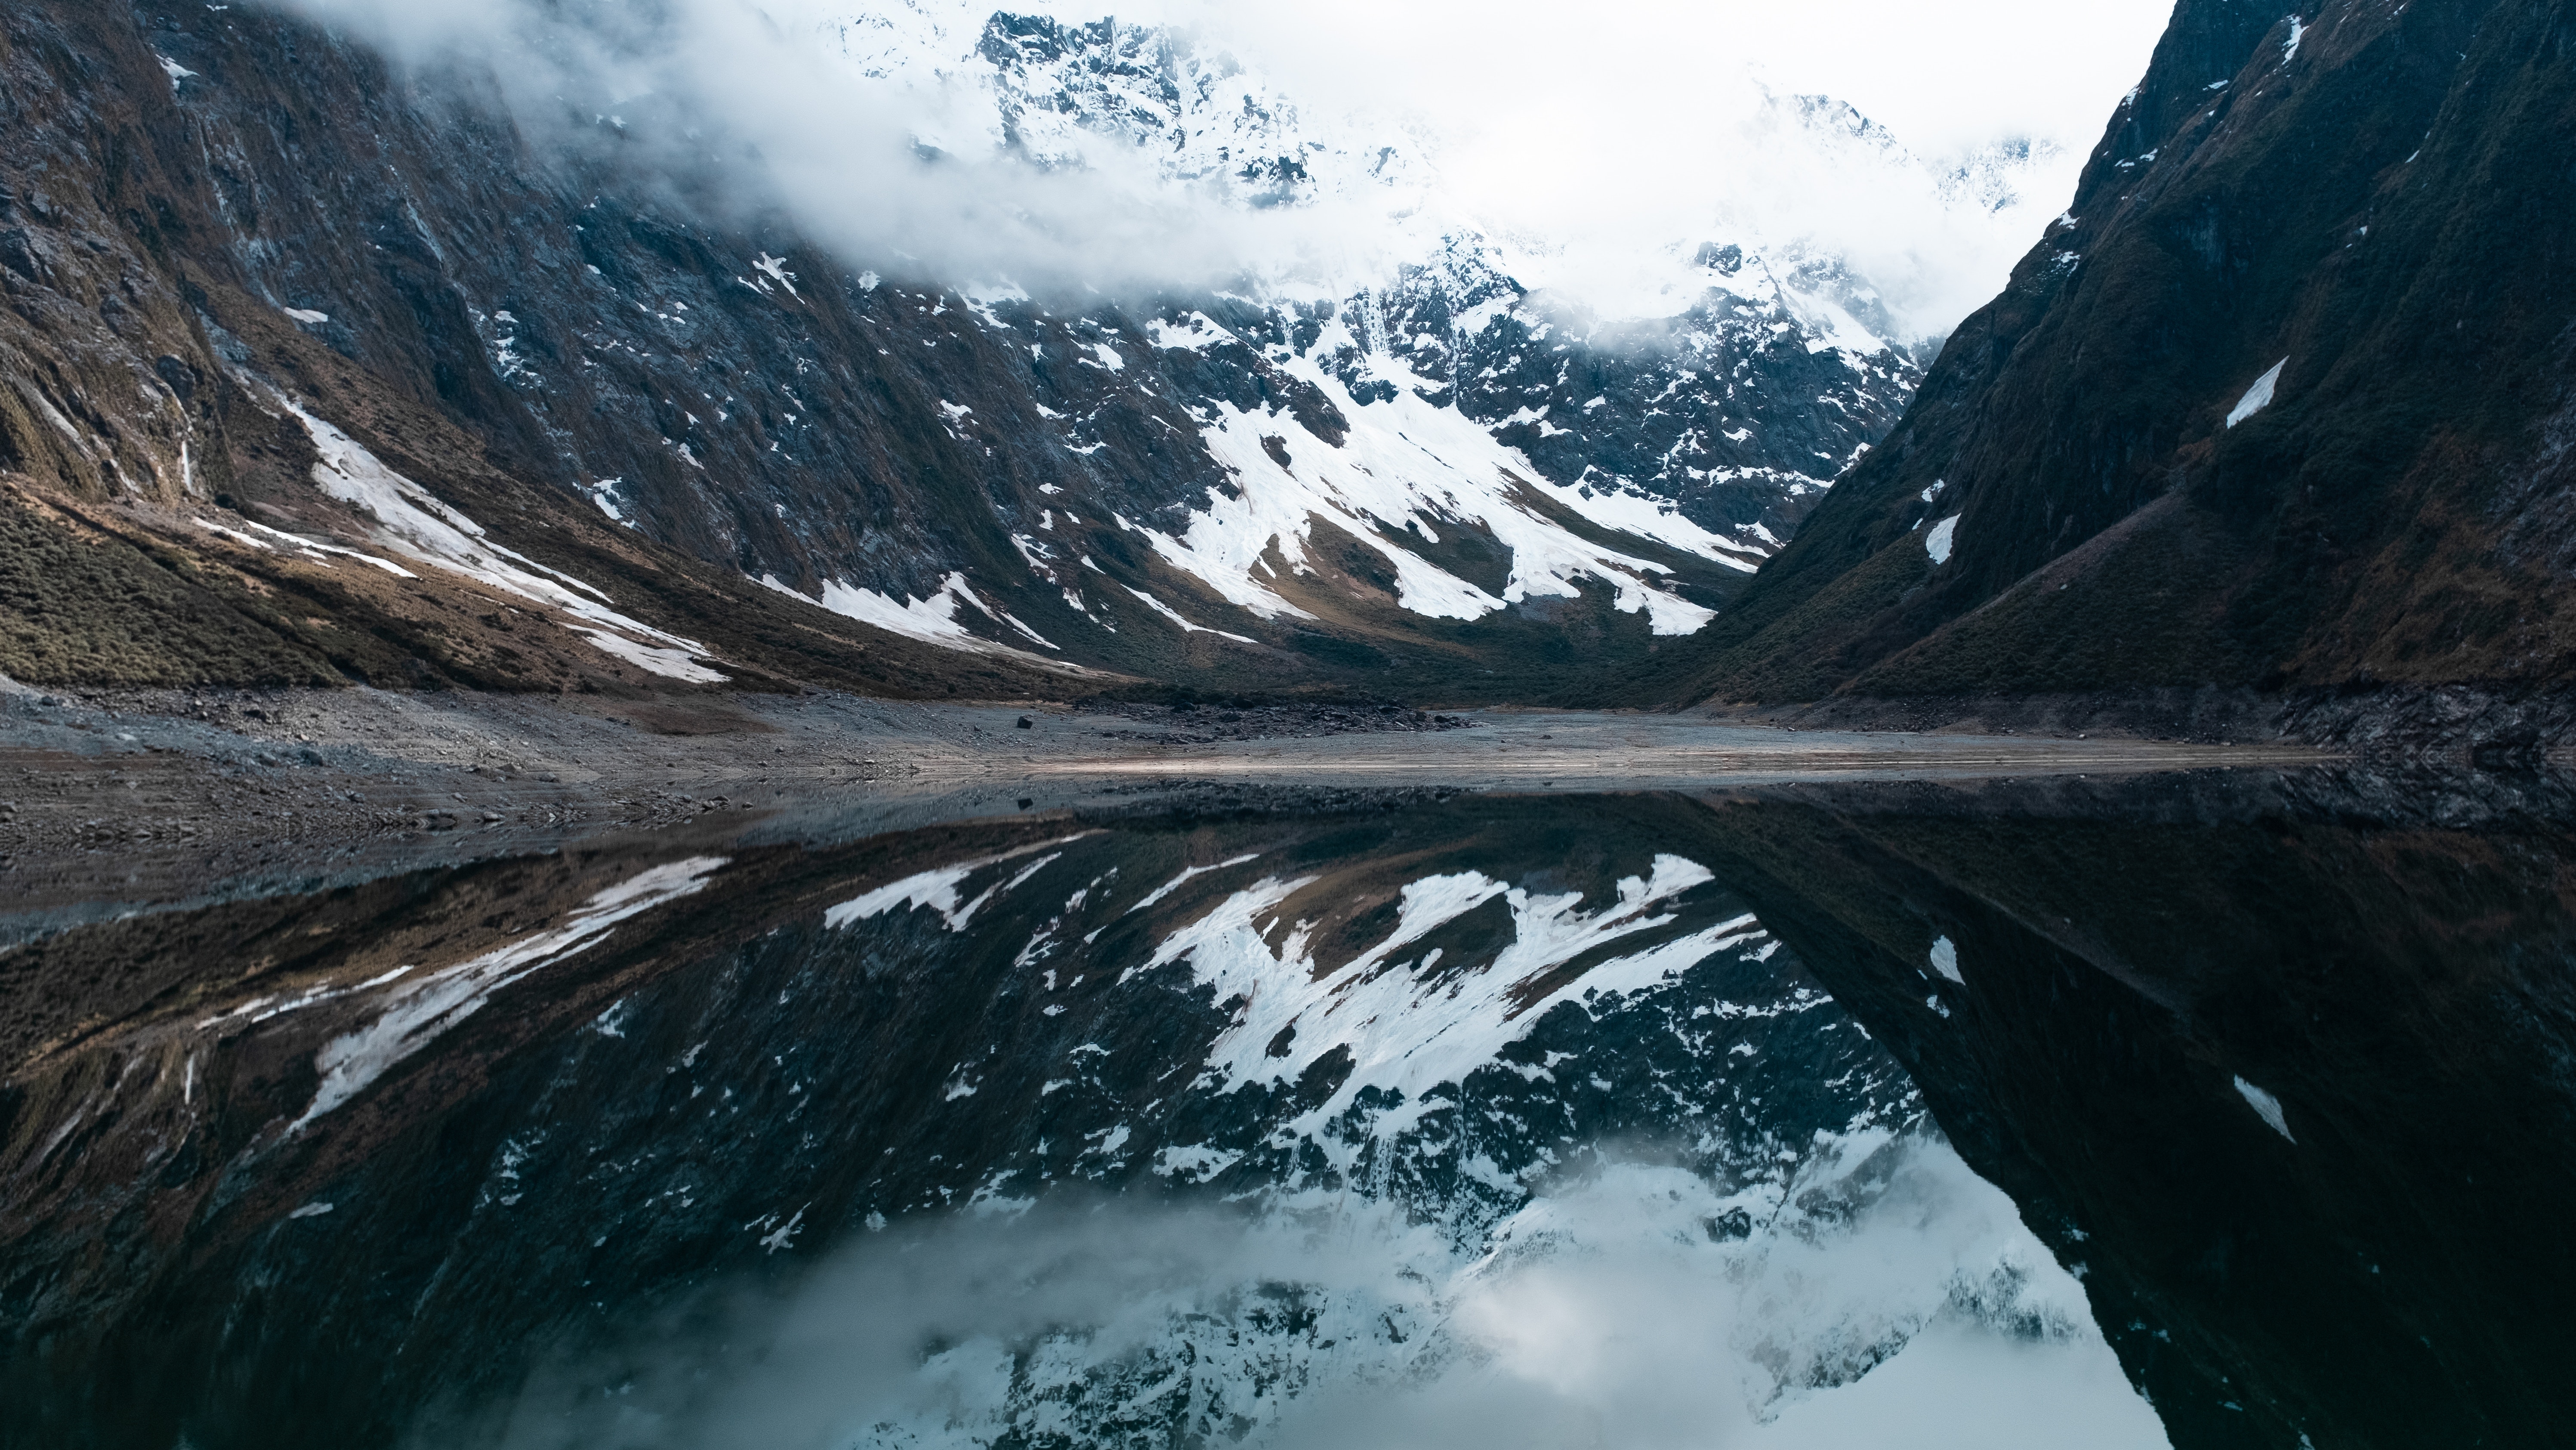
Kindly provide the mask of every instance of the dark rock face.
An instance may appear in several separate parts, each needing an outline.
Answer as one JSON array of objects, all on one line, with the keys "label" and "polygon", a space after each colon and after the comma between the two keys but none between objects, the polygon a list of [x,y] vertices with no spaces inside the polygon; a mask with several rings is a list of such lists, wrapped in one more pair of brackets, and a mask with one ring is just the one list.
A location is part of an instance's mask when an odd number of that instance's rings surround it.
[{"label": "dark rock face", "polygon": [[[1724,601],[1891,417],[1915,375],[1903,353],[1826,348],[1775,280],[1658,323],[1609,330],[1518,294],[1471,250],[1344,304],[1271,305],[1205,295],[1061,310],[1030,299],[978,299],[846,267],[777,222],[747,221],[657,148],[671,116],[589,117],[531,138],[478,77],[397,72],[350,42],[255,6],[136,20],[76,5],[36,4],[9,19],[14,148],[0,168],[0,272],[13,299],[0,464],[39,488],[148,510],[110,522],[231,577],[247,562],[201,528],[234,516],[351,544],[374,537],[369,520],[314,497],[310,432],[272,401],[291,398],[518,551],[607,590],[745,671],[812,679],[857,666],[803,658],[816,634],[851,642],[935,694],[956,676],[1046,690],[1041,661],[1233,687],[1347,681],[1529,693],[1570,688],[1566,666],[1641,659]],[[1195,74],[1157,32],[999,15],[982,38],[1014,121],[1159,135]],[[1444,474],[1396,480],[1411,503],[1262,510],[1260,502],[1340,461],[1400,382],[1526,450],[1534,479],[1474,435],[1422,466],[1473,478],[1492,500],[1444,517]],[[303,639],[282,615],[276,677],[399,679],[411,668],[492,685],[549,671],[441,644],[431,629],[337,601],[405,639],[385,660]],[[1249,156],[1230,143],[1206,160],[1254,203],[1309,195],[1296,150]],[[1253,477],[1211,429],[1256,430],[1279,474]],[[32,646],[13,667],[77,677],[79,650]],[[1855,289],[1818,275],[1795,285],[1868,311]],[[1294,116],[1252,114],[1245,137],[1288,137]],[[1278,534],[1279,586],[1248,529]],[[839,611],[828,617],[748,583],[763,580]],[[1528,591],[1513,561],[1560,556]],[[1640,583],[1677,603],[1641,612]],[[1258,524],[1223,512],[1248,496]]]},{"label": "dark rock face", "polygon": [[1885,696],[2212,684],[2272,690],[2485,681],[2505,686],[2563,682],[2572,661],[2562,557],[2576,209],[2552,143],[2576,117],[2565,10],[2464,0],[2399,7],[2329,2],[2292,17],[2224,0],[2181,5],[2144,82],[2113,118],[2066,219],[2022,263],[2005,293],[1955,333],[1903,419],[1666,687],[1698,698],[1812,699],[1839,688]]}]

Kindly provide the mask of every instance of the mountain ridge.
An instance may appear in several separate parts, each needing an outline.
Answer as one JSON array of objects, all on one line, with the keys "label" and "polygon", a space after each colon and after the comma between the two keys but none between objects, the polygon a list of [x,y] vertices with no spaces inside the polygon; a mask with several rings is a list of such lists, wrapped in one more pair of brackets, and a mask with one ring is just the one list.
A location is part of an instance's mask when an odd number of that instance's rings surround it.
[{"label": "mountain ridge", "polygon": [[2181,6],[2144,83],[2113,119],[2067,215],[2021,264],[2005,293],[1956,331],[1896,430],[1838,488],[1685,662],[1662,661],[1666,697],[1754,702],[1909,700],[2217,688],[2268,697],[2470,684],[2510,693],[2565,685],[2571,663],[2567,591],[2544,561],[2564,555],[2568,530],[2549,499],[2566,478],[2571,179],[2544,158],[2571,120],[2565,7],[2322,4],[2286,19],[2268,7],[2198,0]]},{"label": "mountain ridge", "polygon": [[[13,398],[0,414],[25,555],[3,669],[38,685],[326,681],[621,690],[746,681],[914,693],[1067,694],[1149,679],[1209,688],[1374,689],[1458,701],[1560,694],[1701,627],[1897,412],[1919,365],[1868,328],[1874,293],[1831,258],[1711,247],[1681,272],[1699,299],[1667,319],[1609,320],[1511,278],[1486,240],[1464,232],[1355,297],[1183,295],[1056,309],[1015,289],[922,287],[841,263],[778,216],[743,221],[687,171],[641,175],[665,116],[646,101],[551,152],[518,129],[488,77],[396,68],[358,43],[259,5],[135,24],[75,7],[38,5],[13,14],[7,58],[29,146],[0,203]],[[1022,75],[1029,114],[1124,40],[1107,26],[1048,30],[1057,68]],[[249,654],[189,641],[188,616],[224,617]],[[88,585],[58,589],[65,528],[86,552]],[[385,480],[388,520],[326,455]],[[1003,13],[983,24],[983,50],[1033,27]]]}]

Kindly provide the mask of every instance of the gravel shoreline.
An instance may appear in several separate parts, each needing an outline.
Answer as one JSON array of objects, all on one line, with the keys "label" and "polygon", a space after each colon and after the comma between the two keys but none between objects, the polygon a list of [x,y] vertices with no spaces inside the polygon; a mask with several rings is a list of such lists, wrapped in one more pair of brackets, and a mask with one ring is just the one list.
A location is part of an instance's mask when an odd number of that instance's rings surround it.
[{"label": "gravel shoreline", "polygon": [[2193,746],[2161,742],[1787,729],[1690,717],[1505,711],[1437,717],[1351,704],[1169,707],[922,703],[836,695],[695,694],[642,699],[341,690],[173,691],[73,696],[0,688],[0,875],[15,903],[8,920],[23,923],[229,892],[312,886],[414,866],[562,848],[603,834],[765,831],[772,840],[834,840],[989,814],[1149,809],[1161,798],[1193,811],[1259,784],[1278,802],[1414,790],[1705,790],[1760,780],[1953,778],[2146,771],[2319,759],[2306,747]]}]

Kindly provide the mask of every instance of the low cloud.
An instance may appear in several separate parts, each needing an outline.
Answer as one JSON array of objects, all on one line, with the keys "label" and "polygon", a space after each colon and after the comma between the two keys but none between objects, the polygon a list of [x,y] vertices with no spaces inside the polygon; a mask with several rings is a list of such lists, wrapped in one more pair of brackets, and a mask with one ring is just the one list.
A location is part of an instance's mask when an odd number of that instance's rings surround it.
[{"label": "low cloud", "polygon": [[[2071,191],[2075,168],[2144,62],[2170,0],[2122,0],[2069,12],[2037,0],[1942,8],[1864,0],[1808,5],[1363,4],[1356,0],[1265,7],[1215,0],[1146,0],[1119,23],[1168,25],[1197,56],[1238,60],[1300,113],[1303,132],[1402,154],[1404,184],[1320,187],[1300,205],[1252,209],[1227,185],[1174,182],[1159,155],[1100,136],[1040,163],[1000,150],[990,96],[964,59],[989,12],[964,0],[662,0],[657,5],[559,5],[530,0],[292,0],[308,13],[422,64],[460,61],[500,73],[524,128],[543,145],[596,144],[602,127],[648,164],[747,214],[778,213],[853,266],[950,283],[1117,290],[1261,283],[1326,294],[1378,281],[1448,229],[1474,228],[1499,241],[1517,272],[1616,316],[1665,309],[1695,244],[1716,241],[1847,256],[1917,333],[1940,333],[1987,297]],[[1909,154],[1783,127],[1777,97],[1833,94],[1887,127]],[[1939,174],[1997,146],[2023,143],[2055,156],[2012,172],[2019,196],[2000,208],[1963,202]],[[1100,7],[1037,0],[1013,7],[1084,22]]]}]

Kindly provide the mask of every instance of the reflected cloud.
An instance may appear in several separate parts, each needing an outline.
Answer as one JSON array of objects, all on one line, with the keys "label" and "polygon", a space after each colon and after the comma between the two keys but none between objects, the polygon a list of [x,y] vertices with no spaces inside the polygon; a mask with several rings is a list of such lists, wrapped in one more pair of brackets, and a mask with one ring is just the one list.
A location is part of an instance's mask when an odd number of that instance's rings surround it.
[{"label": "reflected cloud", "polygon": [[935,1220],[864,1238],[784,1290],[740,1291],[688,1307],[608,1353],[550,1365],[494,1422],[510,1450],[603,1443],[648,1447],[927,1447],[1034,1443],[1237,1444],[1274,1447],[1800,1446],[1923,1443],[2061,1447],[2070,1422],[2104,1449],[2167,1443],[2090,1322],[2080,1286],[2022,1227],[2009,1201],[1935,1139],[1878,1134],[1818,1143],[1790,1180],[1734,1192],[1680,1167],[1624,1160],[1556,1186],[1465,1249],[1386,1202],[1238,1207],[1157,1206],[1130,1200],[1048,1203],[1019,1214]]}]

